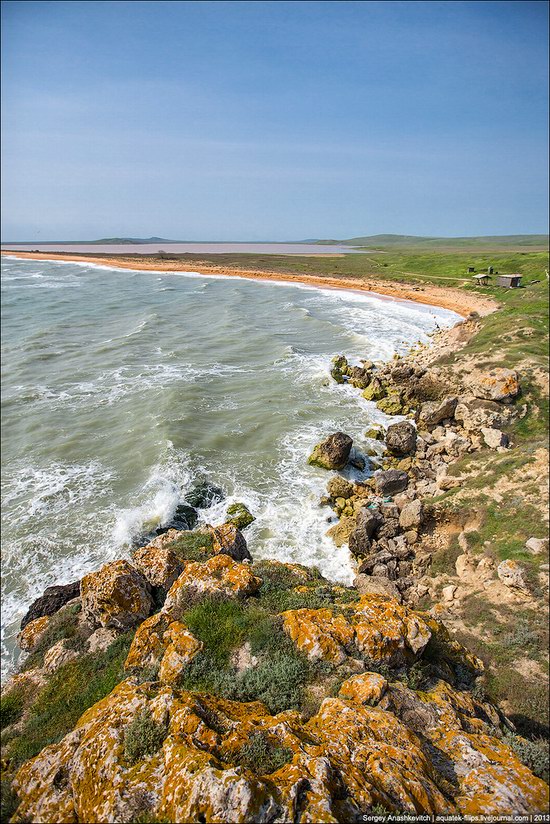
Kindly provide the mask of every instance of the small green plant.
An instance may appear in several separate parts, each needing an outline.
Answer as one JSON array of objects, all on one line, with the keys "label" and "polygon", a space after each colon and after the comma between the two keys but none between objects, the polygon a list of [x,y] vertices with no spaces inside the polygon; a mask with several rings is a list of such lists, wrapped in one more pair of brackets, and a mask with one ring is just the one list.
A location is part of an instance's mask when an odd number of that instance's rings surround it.
[{"label": "small green plant", "polygon": [[184,560],[199,562],[204,562],[212,557],[212,547],[213,541],[212,537],[209,533],[195,532],[184,532],[174,541],[168,547]]},{"label": "small green plant", "polygon": [[146,708],[138,714],[130,724],[124,730],[124,753],[127,763],[132,764],[156,753],[161,747],[167,734],[166,726],[154,721],[149,710]]},{"label": "small green plant", "polygon": [[504,741],[513,749],[519,760],[529,768],[534,774],[548,783],[549,777],[549,740],[544,738],[537,738],[530,740],[514,734],[510,732],[506,732],[503,737]]},{"label": "small green plant", "polygon": [[273,773],[292,760],[293,754],[291,749],[275,745],[264,732],[257,732],[252,734],[249,742],[242,747],[235,760],[239,764],[251,770],[259,775],[265,775]]},{"label": "small green plant", "polygon": [[18,798],[11,785],[11,781],[7,778],[2,777],[0,785],[0,820],[3,822],[7,822],[11,819],[19,804]]},{"label": "small green plant", "polygon": [[0,697],[0,729],[4,729],[19,720],[23,712],[25,697],[21,689],[15,688]]},{"label": "small green plant", "polygon": [[46,629],[35,648],[25,660],[22,669],[26,671],[43,665],[44,655],[54,644],[61,640],[65,640],[67,647],[81,652],[85,645],[84,635],[79,626],[79,615],[82,606],[78,603],[62,607],[58,612],[51,616]]}]

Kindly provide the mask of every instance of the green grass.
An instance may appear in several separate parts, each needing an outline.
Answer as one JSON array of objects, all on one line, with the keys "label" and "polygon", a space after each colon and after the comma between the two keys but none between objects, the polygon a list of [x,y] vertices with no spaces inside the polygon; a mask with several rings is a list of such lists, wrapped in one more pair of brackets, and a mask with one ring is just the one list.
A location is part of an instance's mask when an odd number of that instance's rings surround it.
[{"label": "green grass", "polygon": [[17,687],[0,696],[0,729],[4,729],[19,720],[23,713],[25,701],[25,694],[22,689]]},{"label": "green grass", "polygon": [[76,650],[82,650],[85,642],[83,633],[79,627],[79,615],[81,611],[81,604],[74,604],[63,607],[51,617],[44,633],[34,650],[25,660],[23,667],[25,671],[42,666],[45,653],[57,642],[64,639],[67,647]]},{"label": "green grass", "polygon": [[235,763],[244,766],[259,775],[267,775],[274,772],[292,760],[293,754],[291,749],[279,746],[263,732],[259,731],[252,734],[249,741],[244,745],[235,758]]},{"label": "green grass", "polygon": [[111,692],[114,687],[126,676],[123,667],[129,648],[133,633],[126,633],[114,641],[104,652],[85,655],[60,667],[52,676],[31,707],[29,716],[20,735],[8,742],[5,752],[11,763],[21,763],[39,753],[45,746],[58,741],[68,732],[72,730],[80,717],[87,709]]},{"label": "green grass", "polygon": [[212,548],[213,540],[211,535],[195,532],[184,532],[179,536],[177,540],[171,543],[168,547],[184,560],[196,562],[203,562],[212,557]]}]

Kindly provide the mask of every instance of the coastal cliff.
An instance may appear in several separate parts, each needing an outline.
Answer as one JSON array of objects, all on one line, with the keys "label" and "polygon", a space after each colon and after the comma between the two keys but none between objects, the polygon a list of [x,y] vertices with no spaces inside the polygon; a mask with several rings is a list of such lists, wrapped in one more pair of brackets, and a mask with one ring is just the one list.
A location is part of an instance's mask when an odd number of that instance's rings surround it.
[{"label": "coastal cliff", "polygon": [[[330,583],[314,569],[271,561],[253,561],[244,537],[252,516],[241,504],[218,527],[195,527],[191,506],[179,515],[188,521],[134,550],[130,559],[111,562],[68,587],[50,588],[25,617],[19,642],[28,657],[3,690],[3,819],[22,822],[287,821],[353,821],[371,813],[498,815],[545,813],[548,808],[547,768],[540,732],[544,726],[543,707],[531,683],[545,679],[540,649],[548,592],[541,471],[544,448],[534,422],[540,414],[537,366],[505,365],[487,353],[483,321],[475,315],[409,355],[386,364],[349,364],[344,354],[333,363],[332,380],[350,386],[399,422],[370,432],[371,454],[357,454],[344,432],[320,444],[311,463],[329,472],[327,495],[320,504],[333,510],[329,530],[337,543],[349,543],[358,575],[352,588]],[[338,473],[351,461],[371,465],[372,477],[354,484]],[[514,695],[504,674],[522,668],[524,696]],[[503,501],[509,506],[507,523],[493,515]],[[522,491],[521,512],[511,505]]]}]

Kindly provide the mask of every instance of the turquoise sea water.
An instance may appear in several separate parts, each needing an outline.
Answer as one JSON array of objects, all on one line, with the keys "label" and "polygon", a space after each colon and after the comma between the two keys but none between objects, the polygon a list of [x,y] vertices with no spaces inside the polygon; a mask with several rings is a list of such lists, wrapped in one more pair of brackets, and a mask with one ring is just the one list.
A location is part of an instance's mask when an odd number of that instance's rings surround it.
[{"label": "turquoise sea water", "polygon": [[92,265],[4,258],[2,264],[2,497],[2,651],[4,663],[14,663],[17,626],[29,603],[50,584],[66,583],[109,560],[128,555],[132,543],[154,527],[167,524],[194,479],[203,475],[226,489],[226,500],[200,515],[210,523],[222,522],[227,504],[241,499],[258,518],[246,533],[252,554],[318,566],[330,578],[350,583],[353,576],[347,548],[337,549],[326,536],[328,511],[318,505],[329,475],[305,464],[314,442],[340,428],[354,437],[359,450],[370,444],[363,435],[369,424],[386,418],[355,389],[337,386],[329,377],[330,358],[341,351],[355,358],[386,359],[426,336],[437,325],[452,325],[459,317],[445,310],[349,292],[199,275],[130,271]]}]

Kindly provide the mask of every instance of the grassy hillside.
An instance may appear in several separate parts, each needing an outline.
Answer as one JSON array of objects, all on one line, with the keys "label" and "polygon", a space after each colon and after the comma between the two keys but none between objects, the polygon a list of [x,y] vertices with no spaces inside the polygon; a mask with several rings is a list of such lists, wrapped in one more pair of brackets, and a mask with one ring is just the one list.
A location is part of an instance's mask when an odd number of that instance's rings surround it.
[{"label": "grassy hillside", "polygon": [[412,249],[417,248],[438,250],[451,249],[472,249],[497,250],[515,248],[530,248],[547,249],[549,244],[549,236],[542,234],[506,235],[500,236],[446,237],[414,236],[390,234],[370,235],[341,240],[324,240],[316,241],[320,244],[330,244],[335,243],[360,247],[364,246],[373,249]]}]

